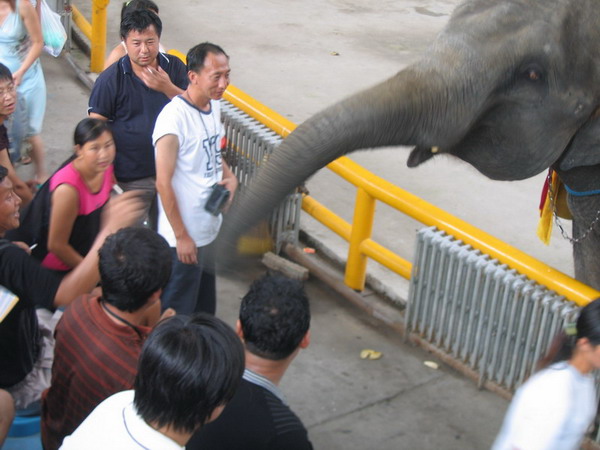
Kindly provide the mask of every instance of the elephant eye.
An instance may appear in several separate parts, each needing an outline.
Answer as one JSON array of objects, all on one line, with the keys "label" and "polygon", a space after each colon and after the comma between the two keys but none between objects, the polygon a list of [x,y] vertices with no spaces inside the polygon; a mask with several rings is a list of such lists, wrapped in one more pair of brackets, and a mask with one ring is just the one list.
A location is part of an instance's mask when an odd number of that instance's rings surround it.
[{"label": "elephant eye", "polygon": [[531,69],[529,69],[526,70],[526,77],[531,81],[536,81],[540,80],[541,76],[540,72],[538,70],[529,68]]}]

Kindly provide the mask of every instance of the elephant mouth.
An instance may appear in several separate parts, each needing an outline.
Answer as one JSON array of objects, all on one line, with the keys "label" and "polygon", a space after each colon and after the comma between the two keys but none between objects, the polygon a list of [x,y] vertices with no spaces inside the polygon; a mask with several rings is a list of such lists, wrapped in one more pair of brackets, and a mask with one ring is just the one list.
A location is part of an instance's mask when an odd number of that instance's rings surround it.
[{"label": "elephant mouth", "polygon": [[439,152],[439,147],[423,147],[417,146],[412,149],[408,158],[407,163],[408,168],[414,168],[432,158],[435,154]]}]

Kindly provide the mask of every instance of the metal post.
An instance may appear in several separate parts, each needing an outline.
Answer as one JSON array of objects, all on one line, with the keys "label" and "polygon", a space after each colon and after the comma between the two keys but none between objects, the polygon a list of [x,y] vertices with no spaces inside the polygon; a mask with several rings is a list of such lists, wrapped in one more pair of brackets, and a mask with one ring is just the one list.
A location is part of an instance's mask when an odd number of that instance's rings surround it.
[{"label": "metal post", "polygon": [[361,250],[361,246],[363,242],[371,237],[376,203],[374,198],[363,189],[359,188],[357,191],[355,209],[352,230],[349,242],[348,258],[345,275],[345,283],[353,289],[360,291],[364,289],[366,277],[367,257]]},{"label": "metal post", "polygon": [[90,71],[97,73],[102,72],[104,65],[106,47],[107,9],[110,0],[93,0],[92,15],[92,29],[91,52]]}]

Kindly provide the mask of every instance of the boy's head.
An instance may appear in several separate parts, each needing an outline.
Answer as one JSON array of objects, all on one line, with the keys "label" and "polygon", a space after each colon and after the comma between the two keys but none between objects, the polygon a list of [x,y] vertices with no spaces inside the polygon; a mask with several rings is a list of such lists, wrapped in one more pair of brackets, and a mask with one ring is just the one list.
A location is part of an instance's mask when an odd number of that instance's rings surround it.
[{"label": "boy's head", "polygon": [[215,419],[235,393],[241,379],[244,368],[244,352],[240,340],[231,328],[218,318],[207,314],[198,314],[192,317],[177,315],[160,322],[147,339],[143,347],[138,364],[138,373],[134,382],[135,394],[134,402],[138,413],[147,423],[156,428],[169,427],[179,432],[192,433],[205,424]]},{"label": "boy's head", "polygon": [[12,73],[10,71],[6,66],[0,63],[0,119],[8,116],[14,112],[16,108],[16,101],[17,97],[16,92],[16,87],[13,81]]},{"label": "boy's head", "polygon": [[172,261],[168,244],[164,238],[149,228],[141,227],[128,227],[118,231],[107,238],[99,251],[99,268],[104,301],[123,311],[134,312],[145,306],[152,295],[164,288],[170,277]]},{"label": "boy's head", "polygon": [[247,294],[243,297],[240,308],[239,319],[245,345],[247,350],[256,355],[271,360],[280,360],[288,357],[298,348],[308,332],[310,325],[310,311],[308,299],[304,291],[302,283],[279,275],[266,275],[252,284]]}]

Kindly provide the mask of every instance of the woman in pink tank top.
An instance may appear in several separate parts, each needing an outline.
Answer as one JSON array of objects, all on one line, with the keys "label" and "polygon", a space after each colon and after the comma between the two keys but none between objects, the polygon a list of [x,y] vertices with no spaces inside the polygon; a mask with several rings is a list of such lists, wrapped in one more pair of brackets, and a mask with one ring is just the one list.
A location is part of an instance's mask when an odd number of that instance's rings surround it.
[{"label": "woman in pink tank top", "polygon": [[112,164],[115,156],[115,147],[112,134],[107,123],[97,119],[87,118],[78,123],[74,134],[75,152],[74,159],[52,175],[49,188],[51,201],[48,230],[47,247],[48,252],[41,263],[44,267],[59,271],[67,271],[78,265],[89,250],[99,230],[101,210],[108,200],[115,181]]}]

